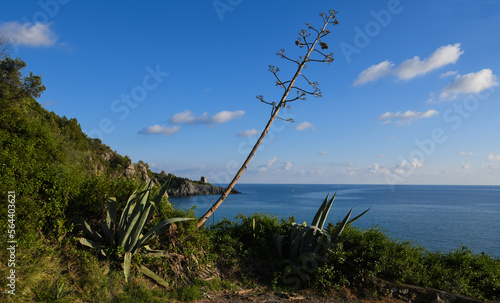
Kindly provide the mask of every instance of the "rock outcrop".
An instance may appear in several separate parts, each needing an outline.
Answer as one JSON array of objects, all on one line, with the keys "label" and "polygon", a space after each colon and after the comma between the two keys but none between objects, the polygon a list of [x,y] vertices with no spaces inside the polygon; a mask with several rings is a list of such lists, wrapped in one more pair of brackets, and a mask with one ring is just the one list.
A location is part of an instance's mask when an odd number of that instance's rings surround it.
[{"label": "rock outcrop", "polygon": [[[196,184],[188,180],[183,180],[180,184],[174,188],[167,189],[167,193],[169,197],[182,197],[204,195],[221,195],[225,190],[225,188],[208,184]],[[239,194],[241,193],[234,189],[231,192],[231,194]]]}]

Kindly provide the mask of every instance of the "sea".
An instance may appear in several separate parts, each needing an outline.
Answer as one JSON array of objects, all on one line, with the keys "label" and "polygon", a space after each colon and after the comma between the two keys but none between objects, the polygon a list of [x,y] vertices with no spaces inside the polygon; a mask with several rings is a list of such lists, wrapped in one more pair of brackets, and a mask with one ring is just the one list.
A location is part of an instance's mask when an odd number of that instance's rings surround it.
[{"label": "sea", "polygon": [[[231,194],[206,223],[211,224],[223,218],[238,221],[234,218],[239,214],[266,213],[283,218],[294,216],[296,222],[300,223],[305,222],[310,223],[318,209],[327,195],[337,194],[328,217],[328,222],[340,222],[352,208],[352,218],[369,208],[368,212],[352,225],[362,228],[378,227],[393,238],[418,244],[429,250],[446,252],[466,246],[475,253],[485,253],[500,258],[500,186],[416,185],[336,185],[314,184],[238,184],[234,187],[243,194]],[[171,198],[170,202],[177,208],[189,209],[195,206],[195,213],[199,218],[220,197],[209,195],[183,198]]]}]

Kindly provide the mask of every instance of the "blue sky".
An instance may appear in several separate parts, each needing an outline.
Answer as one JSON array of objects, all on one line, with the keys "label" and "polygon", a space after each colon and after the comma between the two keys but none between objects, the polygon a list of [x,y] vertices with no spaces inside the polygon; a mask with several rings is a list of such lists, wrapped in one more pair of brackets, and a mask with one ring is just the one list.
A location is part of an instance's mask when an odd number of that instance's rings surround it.
[{"label": "blue sky", "polygon": [[281,110],[280,118],[293,118],[294,123],[277,120],[239,182],[249,183],[500,184],[500,78],[500,38],[500,2],[491,0],[465,1],[271,1],[220,0],[212,1],[108,1],[42,0],[29,2],[3,1],[0,13],[0,31],[12,41],[11,56],[20,56],[35,74],[40,74],[47,89],[38,101],[48,110],[78,120],[84,131],[137,162],[142,159],[156,172],[164,171],[195,179],[206,175],[210,182],[227,183],[244,160],[270,116],[270,108],[254,97],[261,94],[269,101],[279,101],[282,91],[276,87],[274,77],[268,70],[268,65],[279,66],[282,79],[291,78],[295,70],[293,64],[275,55],[282,48],[291,58],[303,54],[294,44],[305,23],[322,26],[318,12],[336,9],[340,24],[329,28],[333,32],[325,39],[336,60],[330,65],[310,63],[304,74],[319,84],[323,97],[293,102],[290,110]]}]

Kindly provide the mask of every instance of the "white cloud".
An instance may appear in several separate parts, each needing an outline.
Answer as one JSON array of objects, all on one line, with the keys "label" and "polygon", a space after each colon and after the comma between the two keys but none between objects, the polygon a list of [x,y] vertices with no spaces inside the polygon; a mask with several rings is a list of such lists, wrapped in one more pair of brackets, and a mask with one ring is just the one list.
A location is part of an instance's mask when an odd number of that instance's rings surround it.
[{"label": "white cloud", "polygon": [[324,150],[319,152],[318,151],[317,155],[327,155],[328,153],[328,151]]},{"label": "white cloud", "polygon": [[278,159],[278,157],[276,156],[272,158],[271,158],[266,165],[263,165],[258,168],[259,173],[260,172],[264,172],[267,171],[268,168],[275,164],[275,163]]},{"label": "white cloud", "polygon": [[369,172],[373,174],[381,174],[388,173],[390,172],[388,168],[384,164],[374,163],[372,167],[371,165],[368,169]]},{"label": "white cloud", "polygon": [[7,22],[0,24],[0,36],[3,35],[12,43],[19,46],[25,46],[38,47],[42,46],[47,47],[52,46],[56,44],[58,39],[57,35],[50,29],[51,23],[43,24],[38,22],[34,24],[28,22],[26,23],[21,23],[17,21]]},{"label": "white cloud", "polygon": [[422,60],[417,56],[406,60],[398,66],[388,60],[382,62],[371,66],[360,73],[358,77],[354,82],[353,85],[361,85],[369,82],[374,81],[386,76],[394,75],[400,80],[408,80],[425,74],[448,64],[455,64],[459,57],[464,53],[460,48],[460,42],[453,45],[442,46],[435,51],[429,57]]},{"label": "white cloud", "polygon": [[155,125],[147,127],[140,131],[141,134],[161,134],[169,136],[176,132],[180,131],[180,126],[167,127],[164,125]]},{"label": "white cloud", "polygon": [[440,76],[438,77],[442,78],[450,76],[455,75],[459,72],[457,71],[450,71],[440,74]]},{"label": "white cloud", "polygon": [[241,110],[239,111],[233,111],[235,112],[227,111],[222,111],[210,117],[210,123],[218,124],[223,123],[239,118],[245,114],[245,112]]},{"label": "white cloud", "polygon": [[484,69],[480,71],[475,73],[471,73],[464,75],[457,75],[453,82],[446,86],[442,91],[440,95],[440,99],[455,99],[459,94],[478,93],[484,90],[498,85],[497,76],[493,74],[492,69]]},{"label": "white cloud", "polygon": [[393,172],[400,175],[404,175],[407,174],[407,167],[409,166],[414,169],[423,167],[423,163],[420,162],[417,158],[413,158],[411,162],[406,162],[408,161],[404,160],[401,162],[397,163],[396,167],[394,168]]},{"label": "white cloud", "polygon": [[368,167],[368,172],[375,175],[380,175],[397,174],[405,176],[411,171],[417,168],[423,167],[423,163],[418,160],[417,158],[413,158],[410,163],[406,160],[399,162],[393,167],[389,167],[384,164],[374,163],[373,166]]},{"label": "white cloud", "polygon": [[191,111],[187,110],[185,110],[185,111],[181,113],[177,113],[173,116],[170,118],[169,122],[173,124],[192,124],[196,122],[197,118]]},{"label": "white cloud", "polygon": [[472,167],[470,163],[468,163],[462,162],[461,164],[461,168],[466,171],[470,171]]},{"label": "white cloud", "polygon": [[408,80],[413,78],[427,73],[433,70],[449,64],[455,64],[458,59],[464,52],[460,48],[460,43],[455,43],[457,44],[451,45],[443,46],[439,48],[429,57],[423,60],[422,60],[417,56],[411,59],[405,61],[397,68],[396,72],[397,76],[401,79]]},{"label": "white cloud", "polygon": [[394,64],[387,60],[378,64],[370,66],[370,67],[365,70],[361,72],[357,79],[354,81],[354,85],[361,85],[369,82],[374,81],[379,78],[389,75],[392,71],[393,70],[391,70],[394,65]]},{"label": "white cloud", "polygon": [[472,152],[464,152],[462,151],[457,154],[460,156],[472,156],[475,154]]},{"label": "white cloud", "polygon": [[225,123],[231,120],[239,118],[245,114],[245,112],[241,110],[239,111],[222,111],[213,115],[209,117],[206,112],[199,116],[197,116],[190,111],[186,110],[183,112],[174,114],[169,120],[170,124],[199,124],[203,123],[208,124],[218,124]]},{"label": "white cloud", "polygon": [[397,119],[396,123],[400,125],[411,124],[415,119],[429,118],[435,115],[439,115],[438,111],[432,109],[425,112],[417,112],[409,110],[403,113],[398,111],[397,113],[387,112],[382,114],[375,119],[380,120],[386,120],[381,123],[383,124],[388,124],[393,123],[391,119]]},{"label": "white cloud", "polygon": [[247,130],[238,132],[237,136],[244,137],[250,137],[258,135],[259,131],[256,129],[251,129]]},{"label": "white cloud", "polygon": [[274,157],[268,161],[267,166],[268,167],[272,166],[277,160],[278,159],[276,155],[275,157]]},{"label": "white cloud", "polygon": [[488,156],[488,160],[494,162],[500,162],[500,154],[495,155],[494,153],[490,153]]},{"label": "white cloud", "polygon": [[289,162],[288,161],[285,165],[284,169],[286,170],[290,170],[293,166],[293,163]]},{"label": "white cloud", "polygon": [[300,123],[300,124],[296,126],[296,130],[299,131],[301,131],[306,130],[310,128],[315,129],[315,127],[312,123],[308,122],[304,122]]},{"label": "white cloud", "polygon": [[382,158],[386,156],[382,153],[378,155],[377,154],[377,158]]}]

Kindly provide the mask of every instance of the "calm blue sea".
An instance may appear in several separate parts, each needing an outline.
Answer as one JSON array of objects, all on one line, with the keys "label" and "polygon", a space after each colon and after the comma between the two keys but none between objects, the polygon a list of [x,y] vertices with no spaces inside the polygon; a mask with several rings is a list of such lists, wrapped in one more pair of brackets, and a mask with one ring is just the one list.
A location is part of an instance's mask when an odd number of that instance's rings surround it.
[{"label": "calm blue sea", "polygon": [[[310,222],[327,194],[338,193],[329,215],[329,221],[337,222],[343,218],[352,207],[354,216],[371,207],[370,211],[352,225],[367,228],[378,226],[387,231],[389,235],[403,240],[416,242],[428,249],[449,251],[465,245],[477,253],[485,252],[500,257],[500,186],[457,186],[427,185],[398,185],[392,188],[386,185],[322,185],[272,184],[237,184],[235,188],[240,191],[242,195],[230,195],[214,214],[216,221],[225,217],[232,220],[240,213],[246,214],[262,212],[285,218],[294,215],[297,222]],[[170,200],[176,207],[189,208],[196,204],[196,215],[201,216],[220,196],[199,196],[187,198],[174,198]]]}]

